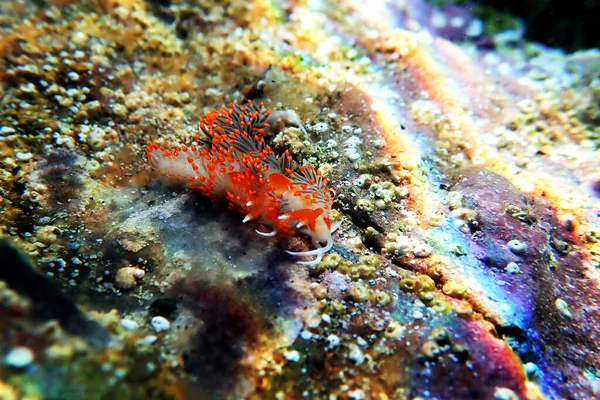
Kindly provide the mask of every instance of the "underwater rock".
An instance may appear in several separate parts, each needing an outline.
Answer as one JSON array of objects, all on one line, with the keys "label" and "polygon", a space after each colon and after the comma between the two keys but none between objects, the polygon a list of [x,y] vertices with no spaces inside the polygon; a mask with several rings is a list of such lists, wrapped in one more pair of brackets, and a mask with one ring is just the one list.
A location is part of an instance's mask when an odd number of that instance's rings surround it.
[{"label": "underwater rock", "polygon": [[2,240],[0,244],[0,280],[6,282],[8,287],[31,300],[31,319],[42,321],[57,320],[65,331],[71,334],[79,336],[91,345],[96,346],[106,346],[110,340],[110,336],[106,330],[94,321],[90,320],[77,306],[74,302],[67,297],[49,278],[36,271],[29,261],[19,251],[6,241]]},{"label": "underwater rock", "polygon": [[[1,349],[30,348],[34,358],[23,368],[4,368],[0,389],[16,398],[202,398],[490,398],[598,398],[600,302],[599,92],[595,51],[570,55],[523,40],[520,22],[492,18],[465,5],[353,0],[317,2],[253,1],[22,1],[0,3],[0,232],[31,256],[35,269],[9,246],[0,271]],[[315,266],[298,265],[286,250],[304,254],[323,245],[300,227],[271,237],[267,226],[280,226],[279,215],[244,223],[239,211],[264,208],[240,201],[291,158],[300,165],[310,165],[329,181],[331,213],[340,223],[331,248]],[[242,173],[251,185],[240,185],[237,212],[218,193],[193,191],[177,180],[195,169],[177,146],[209,143],[198,120],[207,115],[216,122],[209,148],[197,157],[227,157],[233,136],[217,132],[248,123],[226,107],[249,107],[249,99],[283,117],[249,147],[236,143],[247,155]],[[148,168],[148,144],[179,160],[162,180]],[[274,178],[280,200],[293,201],[287,181]],[[311,207],[294,204],[307,224],[312,221]],[[285,158],[274,159],[256,150],[268,146]],[[206,162],[206,178],[217,179]]]}]

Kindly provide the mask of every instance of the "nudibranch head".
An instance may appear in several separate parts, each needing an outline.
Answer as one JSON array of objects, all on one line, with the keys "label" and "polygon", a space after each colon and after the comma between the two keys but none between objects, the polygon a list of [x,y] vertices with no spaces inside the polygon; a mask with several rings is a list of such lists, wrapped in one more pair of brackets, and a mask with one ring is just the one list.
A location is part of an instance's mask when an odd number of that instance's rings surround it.
[{"label": "nudibranch head", "polygon": [[170,178],[185,181],[191,187],[210,197],[224,199],[246,214],[243,222],[255,220],[271,228],[270,232],[256,231],[263,236],[272,236],[276,234],[294,234],[298,232],[311,237],[314,250],[302,252],[287,252],[295,256],[316,256],[314,260],[300,263],[306,265],[314,265],[320,262],[323,254],[330,250],[333,244],[332,233],[336,228],[332,218],[332,196],[326,180],[311,165],[297,166],[288,152],[278,155],[265,143],[264,134],[269,125],[271,111],[264,108],[263,104],[250,101],[245,105],[232,104],[228,107],[210,112],[199,121],[202,135],[196,136],[198,145],[182,146],[169,150],[155,144],[148,144],[147,155],[151,166],[160,173]]}]

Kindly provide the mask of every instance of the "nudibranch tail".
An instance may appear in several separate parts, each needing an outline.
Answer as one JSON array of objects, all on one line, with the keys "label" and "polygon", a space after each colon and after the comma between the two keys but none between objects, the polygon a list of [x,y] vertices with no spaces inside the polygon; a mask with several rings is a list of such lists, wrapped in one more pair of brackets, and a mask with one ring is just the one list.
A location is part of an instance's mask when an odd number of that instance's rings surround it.
[{"label": "nudibranch tail", "polygon": [[260,235],[269,237],[278,234],[294,234],[298,232],[311,237],[314,250],[288,253],[295,256],[317,256],[313,261],[298,262],[304,265],[314,265],[320,262],[323,256],[333,245],[332,232],[338,227],[332,224],[332,196],[326,180],[311,165],[297,166],[288,151],[278,156],[265,142],[264,135],[275,115],[290,115],[281,111],[273,114],[260,103],[249,102],[243,105],[233,104],[223,109],[210,111],[200,122],[201,135],[196,136],[197,144],[167,149],[155,144],[147,145],[147,155],[151,166],[161,174],[171,179],[182,181],[207,196],[226,200],[234,207],[246,214],[243,222],[254,220],[271,228],[270,232],[255,231]]}]

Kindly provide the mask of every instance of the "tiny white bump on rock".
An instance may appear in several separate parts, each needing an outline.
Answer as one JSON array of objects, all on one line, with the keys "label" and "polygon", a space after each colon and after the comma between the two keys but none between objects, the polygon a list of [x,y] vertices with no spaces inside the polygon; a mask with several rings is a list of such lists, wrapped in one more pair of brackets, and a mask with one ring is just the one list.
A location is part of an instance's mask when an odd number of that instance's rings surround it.
[{"label": "tiny white bump on rock", "polygon": [[157,338],[157,336],[153,335],[148,335],[143,339],[145,343],[150,344],[152,344],[156,342]]},{"label": "tiny white bump on rock", "polygon": [[505,271],[510,274],[516,274],[520,273],[520,268],[518,264],[514,262],[509,262],[505,267]]},{"label": "tiny white bump on rock", "polygon": [[341,341],[339,337],[333,334],[330,334],[326,339],[326,340],[328,344],[328,349],[332,349],[340,345]]},{"label": "tiny white bump on rock", "polygon": [[365,361],[366,357],[363,352],[357,344],[351,343],[349,346],[348,358],[352,361],[357,365],[360,365]]},{"label": "tiny white bump on rock", "polygon": [[170,327],[170,322],[165,318],[161,316],[157,316],[152,318],[151,323],[152,326],[156,332],[160,332],[168,330]]},{"label": "tiny white bump on rock", "polygon": [[521,241],[517,240],[512,240],[507,243],[507,247],[508,247],[510,251],[517,255],[524,255],[527,251],[528,247],[527,244]]},{"label": "tiny white bump on rock", "polygon": [[29,152],[17,152],[15,155],[18,160],[23,161],[27,161],[33,158],[33,154]]},{"label": "tiny white bump on rock", "polygon": [[494,399],[497,400],[518,400],[519,397],[517,396],[515,392],[508,388],[501,387],[497,387],[494,392]]},{"label": "tiny white bump on rock", "polygon": [[17,368],[22,368],[27,366],[33,362],[34,358],[34,354],[32,350],[26,347],[14,347],[7,353],[4,359],[4,363],[9,366]]},{"label": "tiny white bump on rock", "polygon": [[284,358],[288,361],[293,362],[298,362],[300,359],[300,354],[298,351],[294,350],[290,351],[285,351],[283,354]]},{"label": "tiny white bump on rock", "polygon": [[313,131],[321,133],[327,132],[329,130],[329,126],[327,123],[321,122],[322,123],[318,123],[313,126]]},{"label": "tiny white bump on rock", "polygon": [[416,310],[414,311],[413,312],[413,318],[419,320],[423,318],[424,316],[423,312],[419,311],[420,310]]},{"label": "tiny white bump on rock", "polygon": [[131,319],[122,319],[120,323],[120,325],[124,328],[128,330],[136,330],[139,326],[139,324],[135,321]]},{"label": "tiny white bump on rock", "polygon": [[313,335],[310,331],[309,331],[303,330],[300,335],[303,340],[308,340],[312,339]]}]

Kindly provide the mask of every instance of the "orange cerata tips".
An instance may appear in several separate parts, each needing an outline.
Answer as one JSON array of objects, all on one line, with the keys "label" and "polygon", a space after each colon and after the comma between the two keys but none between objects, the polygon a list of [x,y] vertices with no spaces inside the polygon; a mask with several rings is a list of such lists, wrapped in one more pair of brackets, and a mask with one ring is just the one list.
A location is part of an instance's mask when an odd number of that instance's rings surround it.
[{"label": "orange cerata tips", "polygon": [[280,111],[272,113],[261,103],[249,101],[243,105],[232,103],[227,107],[209,112],[200,121],[201,134],[196,137],[201,146],[179,146],[171,151],[152,143],[147,146],[148,160],[153,168],[171,179],[178,179],[209,197],[226,201],[246,214],[243,222],[256,220],[270,227],[270,232],[255,231],[262,236],[273,236],[279,233],[292,234],[298,231],[311,237],[314,250],[302,252],[287,252],[295,256],[317,256],[311,261],[297,263],[305,265],[316,265],[321,261],[323,254],[330,250],[333,244],[332,233],[336,227],[332,222],[332,198],[326,182],[312,166],[297,166],[287,151],[281,155],[276,154],[264,141],[265,128],[278,119],[292,120],[299,124],[296,114],[292,112]]}]

